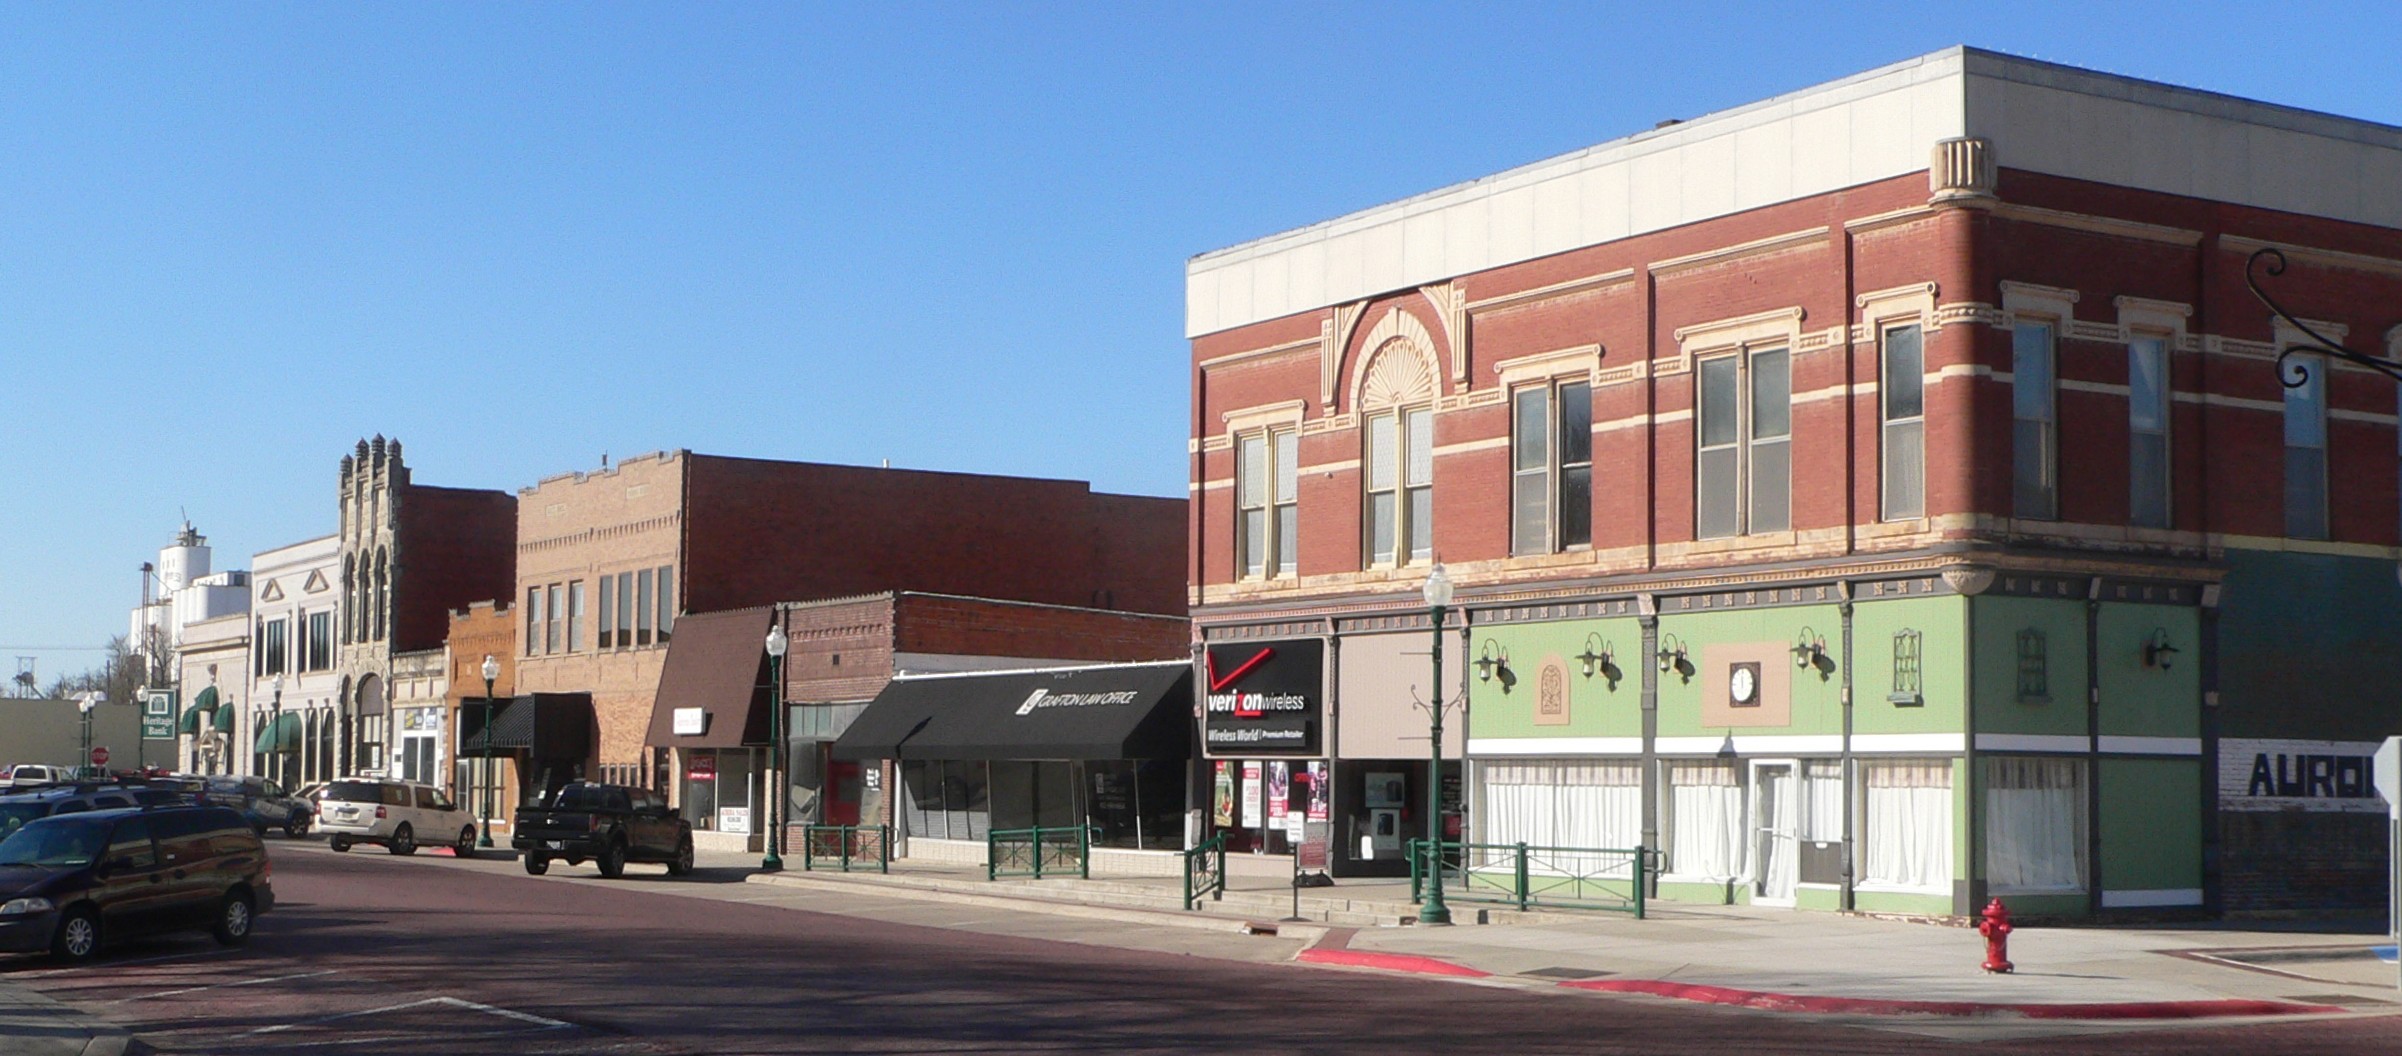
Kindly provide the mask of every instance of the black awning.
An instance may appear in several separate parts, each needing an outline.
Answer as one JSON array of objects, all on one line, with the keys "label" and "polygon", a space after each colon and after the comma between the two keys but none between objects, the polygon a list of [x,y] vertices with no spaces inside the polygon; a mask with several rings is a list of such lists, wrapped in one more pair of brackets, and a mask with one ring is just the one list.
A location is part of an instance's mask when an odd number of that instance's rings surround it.
[{"label": "black awning", "polygon": [[591,747],[594,713],[588,693],[538,693],[529,695],[493,700],[489,729],[485,725],[485,701],[481,698],[466,698],[461,702],[459,758],[472,758],[530,750],[538,758],[583,759]]},{"label": "black awning", "polygon": [[1178,759],[1191,756],[1192,700],[1189,662],[1170,662],[894,679],[836,742],[832,752],[837,759],[1056,760]]}]

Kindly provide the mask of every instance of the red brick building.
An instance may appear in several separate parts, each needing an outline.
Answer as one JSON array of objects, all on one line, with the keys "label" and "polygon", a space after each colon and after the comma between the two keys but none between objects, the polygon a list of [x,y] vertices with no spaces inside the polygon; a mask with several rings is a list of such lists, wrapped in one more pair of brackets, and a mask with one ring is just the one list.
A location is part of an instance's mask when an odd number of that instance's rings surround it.
[{"label": "red brick building", "polygon": [[[1064,607],[1181,618],[1185,601],[1178,565],[1186,514],[1179,500],[1095,493],[1082,482],[729,458],[678,451],[642,456],[601,471],[550,478],[520,493],[517,577],[520,693],[590,693],[598,732],[585,769],[597,776],[679,788],[693,771],[672,757],[676,740],[653,737],[654,711],[721,705],[716,701],[679,702],[661,690],[673,646],[692,632],[683,615],[759,609],[789,601],[906,592],[945,593]],[[701,735],[709,752],[733,752],[753,775],[746,720]],[[714,661],[702,665],[716,692],[744,694],[758,685],[745,668],[728,684]],[[730,661],[758,645],[758,630],[720,643]],[[697,821],[712,828],[719,818],[713,809]]]},{"label": "red brick building", "polygon": [[[1216,653],[1266,642],[1324,667],[1307,743],[1285,754],[1330,764],[1338,819],[1368,824],[1362,772],[1403,775],[1423,805],[1426,688],[1402,683],[1353,693],[1344,655],[1426,640],[1421,584],[1438,558],[1461,586],[1456,640],[1467,762],[1446,827],[1480,840],[1667,848],[1670,897],[1954,913],[2004,892],[2049,912],[2368,903],[2378,848],[2355,757],[2392,727],[2389,687],[2402,668],[2393,566],[2402,542],[2394,385],[2378,373],[2311,359],[2308,385],[2281,385],[2275,355],[2301,336],[2246,289],[2247,263],[2264,247],[2284,253],[2283,275],[2252,272],[2301,321],[2356,348],[2402,358],[2402,130],[1967,49],[1954,49],[1195,258],[1187,267],[1193,415],[1188,556],[1197,633]],[[2323,758],[2324,783],[2273,776]],[[1365,756],[1344,749],[1345,729],[1375,731]],[[1947,849],[1915,862],[1893,857],[1903,844]]]}]

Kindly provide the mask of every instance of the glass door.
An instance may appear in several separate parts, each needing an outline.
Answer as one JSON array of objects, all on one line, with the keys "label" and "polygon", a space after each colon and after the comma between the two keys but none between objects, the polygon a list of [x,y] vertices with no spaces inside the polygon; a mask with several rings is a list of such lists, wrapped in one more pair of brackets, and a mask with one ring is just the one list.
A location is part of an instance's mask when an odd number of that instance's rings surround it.
[{"label": "glass door", "polygon": [[1756,904],[1788,907],[1794,905],[1798,871],[1799,841],[1799,805],[1795,763],[1791,761],[1762,761],[1753,763],[1754,888],[1752,901]]}]

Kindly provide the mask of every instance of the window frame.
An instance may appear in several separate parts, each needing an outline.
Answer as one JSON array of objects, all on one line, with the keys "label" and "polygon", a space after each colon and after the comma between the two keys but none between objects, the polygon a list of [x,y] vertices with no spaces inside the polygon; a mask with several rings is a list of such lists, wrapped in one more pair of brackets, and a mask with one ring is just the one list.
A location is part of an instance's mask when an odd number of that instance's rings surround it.
[{"label": "window frame", "polygon": [[[2025,521],[2059,521],[2061,510],[2061,318],[2031,313],[2010,322],[2010,515]],[[2035,326],[2044,331],[2044,418],[2021,418],[2019,397],[2025,394],[2019,336]],[[2018,434],[2019,422],[2039,422],[2043,433],[2034,455],[2042,466],[2036,466],[2042,493],[2042,509],[2027,509],[2019,468],[2028,456]]]},{"label": "window frame", "polygon": [[[1432,525],[1433,405],[1430,400],[1384,406],[1361,416],[1361,543],[1364,568],[1404,568],[1432,561]],[[1374,439],[1378,423],[1388,423],[1393,431],[1391,478],[1387,487],[1375,486],[1377,463]],[[1380,556],[1376,548],[1376,499],[1388,495],[1392,504],[1392,553]],[[1426,479],[1412,483],[1412,423],[1424,420]],[[1417,495],[1426,496],[1425,525],[1414,523],[1419,519]]]},{"label": "window frame", "polygon": [[[1508,389],[1510,415],[1510,504],[1511,554],[1518,557],[1591,550],[1592,546],[1593,386],[1588,372],[1530,381]],[[1524,434],[1522,397],[1538,393],[1543,397],[1541,437],[1543,449],[1541,466],[1521,466],[1519,439]],[[1522,484],[1533,480],[1545,502],[1541,539],[1525,539],[1518,514]],[[1584,531],[1582,540],[1569,541],[1565,528],[1565,513],[1571,508],[1568,481],[1570,472],[1580,468],[1585,471],[1583,495]],[[1583,459],[1569,462],[1565,448],[1571,432],[1567,418],[1571,390],[1582,390],[1584,414]]]},{"label": "window frame", "polygon": [[603,574],[597,577],[598,585],[596,643],[596,652],[615,648],[615,599],[614,594],[615,578],[614,574]]},{"label": "window frame", "polygon": [[[1925,520],[1927,513],[1927,455],[1926,450],[1927,406],[1926,355],[1927,329],[1919,319],[1879,321],[1875,328],[1879,376],[1879,476],[1880,520],[1888,522]],[[1893,401],[1893,335],[1902,330],[1915,331],[1917,343],[1917,413],[1895,416]],[[1913,508],[1899,508],[1895,495],[1895,432],[1915,427],[1917,450],[1917,493]]]},{"label": "window frame", "polygon": [[[2318,541],[2332,540],[2329,423],[2329,363],[2324,355],[2298,352],[2290,362],[2309,371],[2304,385],[2284,387],[2281,426],[2284,531],[2288,538]],[[2316,517],[2315,534],[2306,530],[2314,526],[2297,521],[2293,455],[2298,451],[2316,451],[2317,463],[2314,485],[2316,508],[2307,515]],[[2310,404],[2316,420],[2309,425],[2317,435],[2316,445],[2294,443],[2295,413],[2300,405],[2295,396],[2306,391],[2316,393]]]},{"label": "window frame", "polygon": [[[1248,429],[1234,436],[1236,518],[1233,526],[1237,578],[1244,580],[1271,580],[1297,577],[1297,545],[1298,429],[1289,426]],[[1261,527],[1257,568],[1253,565],[1247,517],[1257,514]],[[1246,488],[1256,475],[1260,479],[1256,501],[1247,496]],[[1249,469],[1249,453],[1255,444],[1259,454],[1260,469]],[[1289,546],[1284,539],[1284,530],[1290,525],[1294,538]]]},{"label": "window frame", "polygon": [[[1787,534],[1792,531],[1793,367],[1795,341],[1782,337],[1747,342],[1694,358],[1693,434],[1694,438],[1694,535],[1697,540],[1727,540]],[[1732,486],[1734,490],[1733,532],[1704,535],[1702,506],[1705,493],[1704,454],[1733,450]],[[1755,465],[1759,447],[1779,447],[1785,464],[1784,507],[1780,524],[1764,527],[1757,524]],[[1757,363],[1772,354],[1783,357],[1785,394],[1784,432],[1775,436],[1756,436],[1758,396]],[[1734,364],[1733,413],[1733,441],[1715,445],[1707,444],[1709,422],[1707,390],[1703,377],[1706,367],[1731,360]]]},{"label": "window frame", "polygon": [[[2173,363],[2176,340],[2174,335],[2147,330],[2130,331],[2127,342],[2128,364],[2129,499],[2128,520],[2131,527],[2164,530],[2172,528],[2175,522],[2174,461],[2174,386]],[[2159,391],[2157,395],[2158,431],[2149,433],[2136,427],[2137,359],[2139,351],[2148,341],[2158,356]],[[2138,438],[2145,435],[2157,436],[2159,446],[2159,477],[2155,489],[2160,515],[2157,523],[2144,523],[2137,518],[2142,506],[2139,500],[2144,483],[2137,474],[2136,447]]]}]

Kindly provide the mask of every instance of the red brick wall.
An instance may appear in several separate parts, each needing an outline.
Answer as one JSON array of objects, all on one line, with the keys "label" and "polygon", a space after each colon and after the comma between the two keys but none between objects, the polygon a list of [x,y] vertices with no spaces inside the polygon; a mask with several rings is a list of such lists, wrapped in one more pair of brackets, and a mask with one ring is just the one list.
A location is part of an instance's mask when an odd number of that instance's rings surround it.
[{"label": "red brick wall", "polygon": [[406,485],[397,497],[396,551],[402,566],[394,570],[392,592],[394,653],[441,647],[450,631],[450,613],[475,601],[509,597],[514,593],[517,520],[515,496],[507,492]]},{"label": "red brick wall", "polygon": [[[1900,222],[1846,223],[1925,205],[1926,177],[1917,174],[1456,278],[1469,303],[1631,268],[1631,278],[1580,293],[1472,313],[1465,392],[1494,390],[1496,362],[1599,343],[1603,372],[1649,360],[1667,366],[1678,354],[1678,329],[1763,311],[1803,308],[1805,335],[1860,321],[1860,293],[1934,282],[1937,304],[2001,306],[2004,279],[2079,290],[2078,319],[2115,325],[2119,295],[2192,304],[2189,333],[2269,341],[2269,315],[2244,287],[2243,253],[2218,245],[2223,233],[2402,260],[2402,232],[2004,170],[2000,201],[2200,232],[2185,244],[2028,220],[2021,214],[1952,207]],[[2281,402],[2282,387],[2261,359],[2187,352],[2173,354],[2174,388],[2211,395],[2172,404],[2174,527],[2191,532],[2282,536],[2282,417],[2272,408],[2231,406],[2225,400]],[[1596,422],[1679,414],[1680,420],[1606,431],[1595,437],[1594,548],[1607,551],[1649,547],[1651,567],[1724,563],[1725,557],[1662,558],[1657,546],[1693,540],[1694,375],[1675,371],[1596,387]],[[2011,516],[2011,400],[2008,380],[1962,372],[2011,370],[2010,334],[1983,321],[1952,320],[1927,336],[1926,369],[1964,368],[1927,385],[1927,508],[1946,539],[1970,535],[1965,515]],[[1855,395],[1794,406],[1793,527],[1803,533],[1856,528],[1873,536],[1845,547],[1927,546],[1933,535],[1873,539],[1881,526],[1879,351],[1872,340],[1793,357],[1795,393],[1856,384]],[[2127,385],[2125,345],[2115,340],[2061,342],[2062,521],[2118,530],[2128,519],[2127,413],[2124,395],[2079,387]],[[1329,308],[1195,338],[1194,440],[1223,442],[1228,413],[1300,399],[1310,420],[1324,418],[1317,345],[1250,359],[1239,354],[1310,338],[1337,315]],[[2332,533],[2337,542],[2393,546],[2401,537],[2393,424],[2337,418],[2330,422]],[[1359,460],[1363,443],[1357,429],[1319,432],[1304,439],[1299,503],[1302,577],[1359,571],[1361,483],[1355,468],[1311,472],[1311,465]],[[1509,549],[1507,444],[1436,458],[1436,550],[1453,564],[1507,557]],[[2298,315],[2347,324],[2352,347],[2382,355],[2388,330],[2402,324],[2402,274],[2297,261],[2272,287]],[[1234,454],[1216,449],[1193,458],[1197,494],[1188,562],[1201,585],[1234,582]],[[1365,331],[1391,304],[1420,317],[1440,347],[1446,334],[1419,293],[1370,300],[1346,348],[1333,411],[1346,411]],[[1507,405],[1450,408],[1438,416],[1437,449],[1508,436]],[[2331,408],[2392,418],[2397,408],[2392,383],[2376,375],[2338,370],[2330,382]],[[1828,234],[1777,250],[1655,272],[1654,263],[1821,227]]]},{"label": "red brick wall", "polygon": [[832,603],[808,603],[786,607],[787,629],[793,643],[786,656],[785,679],[788,700],[847,703],[873,698],[893,674],[895,652],[1110,662],[1179,659],[1189,655],[1189,627],[1182,619],[1017,603],[987,599],[917,594],[885,594]]},{"label": "red brick wall", "polygon": [[1177,551],[1184,517],[1178,500],[1094,494],[1081,482],[766,461],[693,455],[685,488],[685,610],[704,611],[896,590],[916,590],[1011,598],[1065,605],[1153,606],[1178,615],[1185,610]]}]

